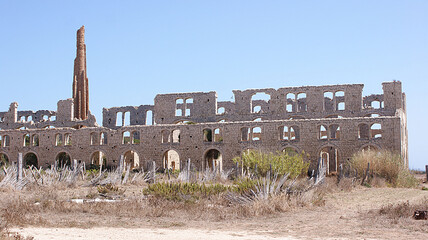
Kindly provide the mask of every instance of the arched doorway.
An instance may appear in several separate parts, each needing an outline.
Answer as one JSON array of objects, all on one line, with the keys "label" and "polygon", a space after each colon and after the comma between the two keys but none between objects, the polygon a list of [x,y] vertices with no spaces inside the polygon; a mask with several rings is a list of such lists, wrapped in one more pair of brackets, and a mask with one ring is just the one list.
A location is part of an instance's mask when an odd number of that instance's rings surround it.
[{"label": "arched doorway", "polygon": [[71,167],[71,158],[69,154],[65,152],[60,152],[56,157],[57,168],[58,167],[63,168],[65,166]]},{"label": "arched doorway", "polygon": [[139,156],[136,151],[131,150],[129,151],[127,151],[124,155],[124,162],[125,166],[130,165],[131,165],[131,169],[138,168],[140,164],[139,157]]},{"label": "arched doorway", "polygon": [[378,152],[379,150],[380,149],[376,146],[372,145],[367,145],[361,148],[363,149],[360,149],[364,152],[367,151],[371,151]]},{"label": "arched doorway", "polygon": [[298,154],[298,151],[293,147],[285,147],[282,151],[289,156],[294,156]]},{"label": "arched doorway", "polygon": [[222,156],[220,152],[216,149],[210,149],[205,153],[204,158],[205,164],[205,168],[208,169],[208,168],[214,170],[214,168],[220,168],[218,169],[222,170]]},{"label": "arched doorway", "polygon": [[337,148],[336,148],[332,146],[326,146],[322,148],[320,152],[321,164],[324,166],[326,166],[326,174],[330,174],[333,172],[337,172],[337,168],[339,160],[338,152]]},{"label": "arched doorway", "polygon": [[174,150],[167,150],[163,155],[163,167],[169,169],[176,170],[180,170],[180,158],[178,153]]},{"label": "arched doorway", "polygon": [[9,164],[9,159],[7,155],[3,153],[0,153],[0,166],[4,166]]},{"label": "arched doorway", "polygon": [[35,154],[31,152],[27,153],[24,157],[24,163],[26,168],[33,166],[37,168],[38,168],[38,159],[36,155],[37,154]]},{"label": "arched doorway", "polygon": [[91,156],[91,165],[97,168],[99,168],[101,165],[104,168],[106,166],[107,162],[106,155],[101,151],[95,151]]}]

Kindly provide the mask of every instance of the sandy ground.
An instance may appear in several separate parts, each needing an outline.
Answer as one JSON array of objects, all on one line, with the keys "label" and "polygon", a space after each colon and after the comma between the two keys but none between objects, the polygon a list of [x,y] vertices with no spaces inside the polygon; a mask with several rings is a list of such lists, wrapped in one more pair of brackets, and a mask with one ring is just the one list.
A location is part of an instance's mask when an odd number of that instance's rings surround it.
[{"label": "sandy ground", "polygon": [[[379,216],[379,210],[383,207],[391,204],[428,202],[428,191],[420,189],[396,188],[370,188],[358,186],[351,191],[335,191],[326,195],[322,201],[326,202],[321,206],[294,207],[287,212],[267,215],[260,217],[227,219],[218,221],[202,220],[197,217],[190,219],[186,217],[155,217],[134,219],[121,217],[114,218],[101,215],[88,216],[83,213],[80,215],[64,214],[56,216],[48,215],[55,224],[51,225],[42,224],[20,228],[15,227],[10,230],[35,239],[176,239],[213,239],[217,240],[230,239],[337,239],[428,239],[428,221],[409,218],[392,219],[385,216]],[[58,228],[64,222],[72,222],[80,218],[90,219],[87,225],[67,225],[70,227]],[[138,189],[129,188],[127,192],[138,191]],[[428,187],[426,183],[421,186]]]},{"label": "sandy ground", "polygon": [[325,197],[325,205],[320,207],[307,207],[294,209],[288,212],[261,217],[215,221],[217,222],[180,219],[161,218],[152,218],[144,222],[139,222],[130,227],[123,228],[119,227],[98,227],[82,229],[78,228],[39,228],[31,227],[10,229],[26,236],[32,236],[36,239],[217,239],[337,239],[428,239],[428,221],[420,221],[414,220],[410,217],[396,221],[382,217],[375,217],[382,206],[407,202],[411,203],[415,202],[428,201],[428,191],[423,191],[419,189],[379,188],[371,188],[360,187],[350,192],[336,192]]},{"label": "sandy ground", "polygon": [[26,228],[24,229],[14,229],[26,236],[35,236],[35,239],[61,239],[65,240],[80,239],[121,239],[125,240],[138,239],[151,239],[155,240],[160,239],[173,239],[178,240],[197,239],[214,240],[225,239],[245,239],[247,240],[276,239],[295,240],[296,238],[283,236],[279,237],[270,236],[262,232],[240,231],[225,231],[213,230],[191,229],[158,229],[136,228],[131,229],[127,228],[95,228],[89,229],[67,228]]}]

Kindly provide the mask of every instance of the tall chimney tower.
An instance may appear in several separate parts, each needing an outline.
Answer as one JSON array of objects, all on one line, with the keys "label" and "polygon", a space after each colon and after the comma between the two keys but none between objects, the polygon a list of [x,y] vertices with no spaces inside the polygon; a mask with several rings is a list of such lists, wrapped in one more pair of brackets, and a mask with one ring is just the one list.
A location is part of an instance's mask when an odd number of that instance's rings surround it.
[{"label": "tall chimney tower", "polygon": [[86,46],[84,42],[84,36],[85,30],[83,25],[77,32],[77,48],[76,57],[74,61],[73,91],[74,107],[74,116],[76,119],[85,120],[88,118],[89,104],[88,80],[87,76],[86,59]]}]

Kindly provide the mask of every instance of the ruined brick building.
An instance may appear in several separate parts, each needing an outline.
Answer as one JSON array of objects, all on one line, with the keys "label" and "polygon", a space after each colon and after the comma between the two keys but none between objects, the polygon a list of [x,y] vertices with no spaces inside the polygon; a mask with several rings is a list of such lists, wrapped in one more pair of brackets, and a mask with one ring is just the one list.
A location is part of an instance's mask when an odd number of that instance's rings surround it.
[{"label": "ruined brick building", "polygon": [[77,52],[75,61],[72,98],[58,102],[57,111],[43,110],[35,111],[17,111],[18,103],[12,103],[8,111],[0,113],[0,158],[4,161],[16,162],[19,152],[23,154],[25,164],[46,167],[56,162],[60,164],[70,164],[71,158],[89,164],[117,166],[121,156],[135,167],[145,167],[148,161],[154,161],[162,168],[180,168],[180,163],[190,158],[193,164],[199,169],[211,168],[213,163],[224,169],[234,167],[232,159],[248,149],[257,149],[274,152],[284,150],[307,153],[312,168],[316,165],[317,159],[321,157],[331,172],[337,170],[339,164],[351,158],[353,154],[362,149],[387,149],[401,154],[403,160],[408,166],[406,108],[405,95],[402,91],[401,82],[395,81],[382,83],[384,93],[367,96],[362,96],[363,84],[354,84],[256,89],[234,91],[234,101],[217,101],[217,92],[194,92],[156,95],[153,105],[147,105],[104,108],[102,126],[98,126],[94,116],[89,112],[88,81],[86,70],[86,47],[84,43],[84,27],[77,32]]}]

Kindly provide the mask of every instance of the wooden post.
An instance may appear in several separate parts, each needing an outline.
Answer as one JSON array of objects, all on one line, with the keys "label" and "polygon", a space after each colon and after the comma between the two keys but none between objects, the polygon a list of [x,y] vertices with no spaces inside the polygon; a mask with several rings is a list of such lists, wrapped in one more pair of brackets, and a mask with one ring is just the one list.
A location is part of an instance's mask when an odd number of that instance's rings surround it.
[{"label": "wooden post", "polygon": [[155,179],[156,175],[155,177],[156,171],[156,162],[154,161],[152,161],[152,168],[151,172],[152,170],[152,175],[153,183],[155,183]]},{"label": "wooden post", "polygon": [[122,155],[120,156],[119,165],[119,174],[122,174],[124,170],[124,155]]},{"label": "wooden post", "polygon": [[187,162],[187,181],[190,181],[190,171],[191,167],[190,166],[191,162],[190,157]]},{"label": "wooden post", "polygon": [[368,178],[370,167],[370,163],[368,162],[367,168],[363,176],[363,178],[361,184],[362,185],[363,185],[366,178],[366,176],[368,180]]},{"label": "wooden post", "polygon": [[428,165],[426,165],[425,167],[426,171],[425,169],[426,175],[426,181],[428,184]]},{"label": "wooden post", "polygon": [[73,162],[73,171],[75,172],[77,169],[77,159],[74,159]]},{"label": "wooden post", "polygon": [[17,169],[17,181],[18,181],[22,180],[23,164],[23,158],[22,153],[18,153]]}]

